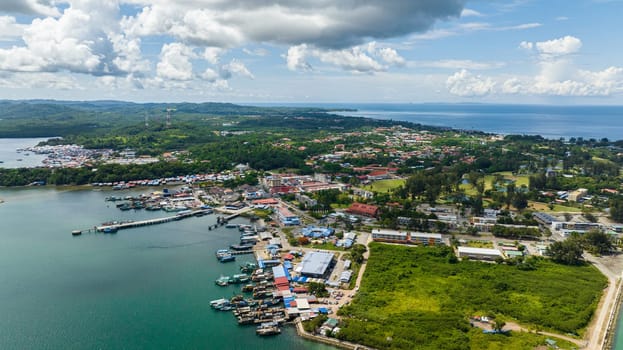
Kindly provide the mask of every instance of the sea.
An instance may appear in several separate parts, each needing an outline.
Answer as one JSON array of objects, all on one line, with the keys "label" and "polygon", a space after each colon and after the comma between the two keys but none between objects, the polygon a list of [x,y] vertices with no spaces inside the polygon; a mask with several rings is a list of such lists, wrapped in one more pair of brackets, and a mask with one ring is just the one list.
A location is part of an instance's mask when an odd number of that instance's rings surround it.
[{"label": "sea", "polygon": [[[124,196],[151,192],[151,188],[117,191],[86,187],[28,187],[24,188],[0,188],[0,258],[0,349],[313,349],[324,350],[332,347],[300,339],[292,327],[286,327],[280,336],[264,338],[256,336],[253,327],[239,327],[230,313],[213,311],[208,301],[237,294],[238,288],[215,286],[214,279],[237,272],[239,263],[251,258],[240,257],[236,263],[221,264],[215,259],[214,252],[237,241],[238,231],[223,227],[207,230],[217,221],[214,215],[119,231],[115,234],[86,233],[75,238],[71,234],[72,230],[85,229],[110,220],[137,220],[160,216],[165,213],[138,211],[122,212],[104,198],[111,195]],[[570,137],[623,139],[623,107],[496,106],[484,105],[381,105],[323,104],[316,107],[358,109],[342,114],[403,121],[504,134],[537,134],[550,138]],[[27,156],[17,153],[17,149],[36,145],[41,139],[0,139],[0,167],[37,166],[42,161],[33,154]],[[618,323],[615,349],[623,350],[623,322]],[[241,218],[235,222],[248,223]]]},{"label": "sea", "polygon": [[[240,286],[218,287],[213,281],[221,276],[239,273],[239,264],[253,260],[251,256],[239,256],[234,263],[218,263],[214,252],[238,241],[239,230],[222,227],[208,231],[208,226],[216,224],[216,215],[195,217],[163,224],[123,230],[115,234],[87,233],[74,237],[71,230],[90,228],[110,220],[136,220],[164,216],[165,212],[121,211],[111,202],[104,201],[107,196],[125,196],[151,192],[153,188],[125,191],[100,190],[88,188],[42,187],[0,189],[0,240],[0,349],[258,349],[267,350],[290,349],[323,350],[334,348],[305,340],[297,336],[293,327],[285,327],[281,335],[270,337],[258,337],[253,326],[238,326],[231,312],[218,312],[210,308],[210,301],[240,293]],[[234,223],[250,223],[241,217]]]},{"label": "sea", "polygon": [[318,103],[316,104],[286,104],[290,106],[302,106],[339,109],[349,109],[354,111],[335,112],[340,115],[364,117],[379,119],[411,122],[426,125],[447,127],[464,130],[474,130],[505,135],[511,134],[538,135],[550,139],[581,137],[585,139],[593,138],[597,140],[604,138],[611,140],[623,140],[623,106],[564,106],[542,105],[509,105],[487,104],[376,104]]}]

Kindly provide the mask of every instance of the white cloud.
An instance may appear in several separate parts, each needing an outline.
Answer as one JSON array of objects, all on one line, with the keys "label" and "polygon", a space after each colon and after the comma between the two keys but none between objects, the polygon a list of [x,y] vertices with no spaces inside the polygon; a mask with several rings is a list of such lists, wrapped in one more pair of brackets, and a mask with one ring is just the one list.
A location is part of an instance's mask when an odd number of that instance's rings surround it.
[{"label": "white cloud", "polygon": [[148,68],[148,63],[140,58],[140,40],[126,38],[119,30],[118,22],[119,10],[118,0],[105,1],[89,0],[73,0],[58,18],[48,17],[34,19],[31,24],[23,26],[23,45],[0,50],[0,69],[8,71],[23,72],[54,72],[65,71],[97,75],[113,75],[132,74]]},{"label": "white cloud", "polygon": [[323,62],[332,64],[345,70],[363,73],[383,71],[387,68],[368,55],[361,47],[353,47],[355,48],[340,50],[315,50],[314,55]]},{"label": "white cloud", "polygon": [[220,77],[226,80],[234,76],[240,76],[249,78],[254,79],[253,75],[242,62],[233,58],[231,62],[220,67]]},{"label": "white cloud", "polygon": [[534,45],[532,42],[525,41],[521,41],[523,42],[520,42],[519,47],[520,48],[522,49],[531,51],[533,49]]},{"label": "white cloud", "polygon": [[299,70],[304,71],[308,71],[312,70],[312,66],[306,61],[306,57],[308,53],[308,48],[306,44],[300,44],[302,45],[293,46],[289,48],[286,57],[286,61],[288,69],[295,71]]},{"label": "white cloud", "polygon": [[461,13],[460,16],[461,17],[482,17],[483,15],[483,14],[477,11],[472,9],[464,8]]},{"label": "white cloud", "polygon": [[191,60],[195,55],[190,47],[180,43],[172,43],[163,45],[160,55],[160,61],[157,65],[157,76],[164,80],[187,81],[193,79],[193,69]]},{"label": "white cloud", "polygon": [[390,65],[397,66],[401,66],[405,65],[406,61],[403,57],[399,55],[395,49],[387,47],[378,47],[378,45],[375,41],[367,44],[367,52],[371,55],[379,58],[386,63]]},{"label": "white cloud", "polygon": [[214,70],[208,67],[204,73],[202,73],[201,78],[206,81],[210,82],[214,82],[219,79],[219,74]]},{"label": "white cloud", "polygon": [[464,69],[449,77],[446,81],[446,87],[451,94],[463,97],[473,97],[484,96],[492,93],[496,83],[490,78],[472,74]]},{"label": "white cloud", "polygon": [[242,51],[248,55],[253,56],[265,57],[266,56],[269,54],[269,51],[263,48],[257,48],[253,50],[247,49],[248,48],[243,48]]},{"label": "white cloud", "polygon": [[407,61],[394,49],[386,47],[381,47],[375,42],[371,42],[367,44],[346,49],[336,50],[313,48],[305,44],[290,47],[286,56],[287,67],[291,70],[310,70],[313,68],[306,58],[313,57],[321,62],[339,67],[345,70],[357,73],[373,73],[387,70],[391,66],[403,66]]},{"label": "white cloud", "polygon": [[524,92],[524,89],[525,83],[520,80],[521,79],[514,77],[516,78],[511,78],[506,80],[502,83],[501,90],[502,93],[507,94],[519,94]]},{"label": "white cloud", "polygon": [[429,61],[416,61],[411,63],[412,66],[416,68],[429,68],[450,69],[455,70],[459,69],[476,70],[485,70],[499,68],[505,66],[505,63],[501,62],[478,62],[470,60],[461,60],[445,59],[447,60]]},{"label": "white cloud", "polygon": [[582,69],[578,69],[574,63],[572,54],[578,53],[582,46],[581,40],[571,35],[559,38],[535,43],[524,41],[519,44],[520,48],[537,51],[537,58],[538,74],[532,77],[517,77],[506,79],[501,85],[500,93],[509,94],[543,95],[560,96],[576,96],[580,97],[599,96],[611,96],[623,92],[623,68],[612,66],[600,71],[594,71]]},{"label": "white cloud", "polygon": [[571,36],[567,36],[560,38],[542,42],[536,42],[535,46],[538,52],[545,56],[554,57],[567,55],[578,52],[582,46],[581,40],[575,37]]},{"label": "white cloud", "polygon": [[557,21],[565,21],[569,20],[569,17],[565,16],[559,16],[554,19]]},{"label": "white cloud", "polygon": [[0,16],[0,41],[7,40],[14,40],[22,36],[26,26],[17,23],[15,17],[9,16]]},{"label": "white cloud", "polygon": [[220,56],[226,51],[222,49],[217,47],[206,47],[203,53],[203,58],[205,59],[212,64],[218,64],[220,60]]}]

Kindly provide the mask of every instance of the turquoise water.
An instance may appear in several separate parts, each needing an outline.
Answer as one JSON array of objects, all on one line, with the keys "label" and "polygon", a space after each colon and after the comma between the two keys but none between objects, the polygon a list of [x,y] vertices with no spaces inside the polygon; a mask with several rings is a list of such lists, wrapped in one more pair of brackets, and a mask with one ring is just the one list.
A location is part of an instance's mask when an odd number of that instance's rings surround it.
[{"label": "turquoise water", "polygon": [[[240,257],[236,263],[220,264],[215,260],[214,251],[235,242],[239,231],[224,228],[208,231],[207,226],[216,222],[216,217],[212,215],[153,226],[124,230],[112,235],[86,233],[78,237],[71,237],[71,231],[80,228],[84,229],[108,220],[131,219],[164,216],[163,212],[128,211],[122,212],[103,200],[112,192],[45,188],[1,190],[0,197],[5,203],[0,204],[0,349],[330,349],[325,346],[299,339],[292,328],[286,328],[283,335],[267,338],[256,337],[253,327],[239,327],[230,313],[219,313],[209,307],[209,300],[230,296],[239,291],[236,287],[217,287],[213,281],[222,274],[231,274],[237,271],[240,262],[250,258]],[[113,192],[120,195],[136,194],[141,192]]]}]

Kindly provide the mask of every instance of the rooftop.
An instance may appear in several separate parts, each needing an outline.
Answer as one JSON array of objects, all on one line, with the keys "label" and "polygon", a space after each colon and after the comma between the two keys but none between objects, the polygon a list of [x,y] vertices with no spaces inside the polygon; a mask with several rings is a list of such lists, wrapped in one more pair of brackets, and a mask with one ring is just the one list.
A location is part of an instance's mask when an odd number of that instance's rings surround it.
[{"label": "rooftop", "polygon": [[304,257],[301,263],[301,274],[306,275],[304,274],[312,275],[321,276],[325,274],[334,257],[334,253],[324,252],[308,252]]}]

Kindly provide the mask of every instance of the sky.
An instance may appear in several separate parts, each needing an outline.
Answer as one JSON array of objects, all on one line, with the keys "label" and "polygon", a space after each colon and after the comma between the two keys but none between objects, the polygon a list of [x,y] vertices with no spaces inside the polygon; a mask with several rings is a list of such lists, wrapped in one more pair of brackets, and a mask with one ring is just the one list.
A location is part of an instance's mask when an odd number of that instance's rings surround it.
[{"label": "sky", "polygon": [[479,0],[68,0],[0,0],[0,99],[120,100],[142,102],[203,102],[207,101],[285,103],[341,102],[348,103],[416,103],[437,102],[571,104],[623,104],[623,31],[619,23],[623,8],[623,0]]}]

